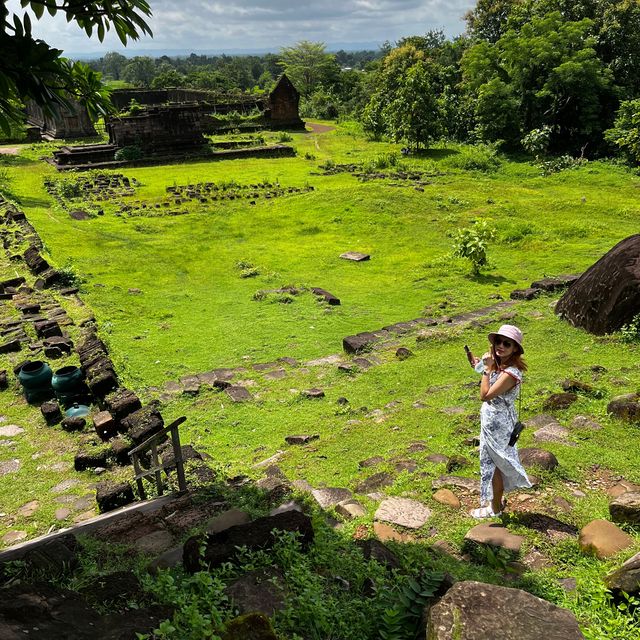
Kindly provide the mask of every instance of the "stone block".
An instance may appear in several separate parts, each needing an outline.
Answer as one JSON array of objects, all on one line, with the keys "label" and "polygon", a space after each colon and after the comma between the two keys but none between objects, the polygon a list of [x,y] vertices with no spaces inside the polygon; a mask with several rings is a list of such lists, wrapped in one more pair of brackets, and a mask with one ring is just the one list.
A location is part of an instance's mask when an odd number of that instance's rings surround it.
[{"label": "stone block", "polygon": [[62,420],[61,426],[64,431],[71,432],[82,431],[86,424],[85,418],[81,417],[67,417]]},{"label": "stone block", "polygon": [[141,401],[135,393],[125,388],[120,388],[105,396],[104,400],[107,408],[113,416],[115,420],[119,422],[132,413],[142,408]]},{"label": "stone block", "polygon": [[42,414],[45,419],[46,423],[50,426],[56,424],[62,420],[62,416],[60,408],[57,402],[53,401],[49,401],[42,404],[40,408]]},{"label": "stone block", "polygon": [[312,287],[311,290],[313,294],[323,299],[327,303],[332,306],[340,306],[340,299],[334,295],[327,291],[321,288],[316,287]]},{"label": "stone block", "polygon": [[49,338],[55,336],[62,336],[62,331],[57,321],[48,319],[46,320],[38,321],[34,323],[34,328],[38,337],[41,338]]},{"label": "stone block", "polygon": [[364,332],[343,338],[343,348],[346,353],[359,353],[372,347],[378,339],[376,335],[370,332]]},{"label": "stone block", "polygon": [[122,431],[126,433],[136,445],[141,443],[164,428],[164,421],[160,413],[155,406],[149,405],[134,412],[122,419],[120,424]]},{"label": "stone block", "polygon": [[542,290],[535,288],[527,288],[525,289],[515,290],[510,293],[510,298],[514,300],[531,300],[539,296]]},{"label": "stone block", "polygon": [[86,445],[77,452],[74,459],[74,469],[77,471],[83,471],[89,469],[94,469],[98,467],[106,467],[107,465],[108,451],[104,448],[90,445]]},{"label": "stone block", "polygon": [[93,422],[95,431],[100,438],[105,441],[117,435],[117,424],[112,414],[108,411],[101,411],[93,416]]},{"label": "stone block", "polygon": [[87,384],[93,395],[99,398],[102,398],[118,386],[118,379],[113,369],[109,368],[103,368],[103,369],[87,371]]},{"label": "stone block", "polygon": [[130,504],[135,500],[132,488],[128,483],[113,484],[111,483],[100,483],[97,488],[96,495],[96,499],[100,513],[104,513]]},{"label": "stone block", "polygon": [[604,520],[594,520],[588,524],[580,531],[578,543],[582,551],[589,554],[597,557],[603,559],[616,554],[621,551],[632,546],[634,542],[633,538],[611,522]]},{"label": "stone block", "polygon": [[0,345],[0,354],[3,354],[20,351],[21,349],[21,342],[17,339],[13,339]]}]

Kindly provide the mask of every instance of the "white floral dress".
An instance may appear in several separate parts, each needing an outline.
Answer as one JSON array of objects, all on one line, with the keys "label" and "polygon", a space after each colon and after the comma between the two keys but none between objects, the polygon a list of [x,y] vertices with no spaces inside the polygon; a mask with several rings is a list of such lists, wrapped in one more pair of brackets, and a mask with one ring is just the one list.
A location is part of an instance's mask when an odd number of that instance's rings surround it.
[{"label": "white floral dress", "polygon": [[500,374],[505,372],[516,380],[517,384],[507,392],[488,401],[483,402],[481,410],[480,459],[481,489],[481,505],[489,504],[493,498],[492,479],[496,467],[502,472],[505,493],[518,488],[527,488],[532,486],[520,461],[516,446],[511,447],[508,443],[515,424],[518,418],[515,407],[515,402],[520,393],[520,384],[522,380],[522,373],[517,367],[509,367],[501,371],[495,371],[490,374],[489,381],[491,387],[496,382]]}]

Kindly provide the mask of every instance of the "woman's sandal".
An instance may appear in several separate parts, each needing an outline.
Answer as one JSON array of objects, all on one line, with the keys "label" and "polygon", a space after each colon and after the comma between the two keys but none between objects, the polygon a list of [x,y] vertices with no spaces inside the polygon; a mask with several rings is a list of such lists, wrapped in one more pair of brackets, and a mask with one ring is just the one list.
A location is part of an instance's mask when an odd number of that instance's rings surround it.
[{"label": "woman's sandal", "polygon": [[471,516],[477,519],[483,519],[495,517],[498,517],[502,515],[502,511],[498,512],[499,513],[494,513],[491,506],[487,506],[485,507],[481,507],[477,509],[472,510],[470,513]]}]

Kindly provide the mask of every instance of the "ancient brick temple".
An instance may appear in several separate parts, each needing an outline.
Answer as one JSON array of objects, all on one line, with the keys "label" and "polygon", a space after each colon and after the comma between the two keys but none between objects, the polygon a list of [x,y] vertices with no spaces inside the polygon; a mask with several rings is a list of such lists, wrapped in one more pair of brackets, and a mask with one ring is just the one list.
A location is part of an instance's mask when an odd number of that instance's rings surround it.
[{"label": "ancient brick temple", "polygon": [[[108,118],[106,127],[109,137],[109,144],[64,147],[54,153],[54,162],[58,168],[108,166],[127,160],[117,157],[118,150],[133,149],[148,161],[170,158],[211,155],[204,134],[213,133],[237,126],[255,129],[304,129],[304,123],[298,114],[299,94],[288,78],[283,75],[269,96],[244,94],[228,94],[223,96],[211,92],[181,89],[145,90],[138,89],[117,90],[112,93],[112,102],[121,111],[129,109],[129,113]],[[233,111],[243,114],[253,114],[249,122],[231,125],[223,118],[216,117]],[[253,155],[269,156],[276,152],[275,148],[265,147],[252,150]],[[288,155],[291,149],[282,147],[276,155]],[[132,109],[132,102],[140,108]]]},{"label": "ancient brick temple", "polygon": [[[245,114],[255,109],[263,114],[257,123],[260,127],[271,129],[304,129],[304,124],[299,114],[299,105],[300,95],[286,75],[283,74],[270,95],[237,94],[222,94],[209,91],[176,88],[162,89],[120,89],[112,92],[111,99],[115,107],[121,111],[127,109],[132,101],[147,108],[172,106],[173,110],[183,108],[191,112],[200,111],[203,115],[225,114],[234,111]],[[215,124],[203,118],[203,131],[208,132],[215,130]]]},{"label": "ancient brick temple", "polygon": [[57,139],[73,139],[98,136],[88,114],[86,108],[75,100],[70,100],[69,107],[60,106],[55,114],[48,115],[43,112],[42,108],[32,101],[27,102],[26,111],[28,125],[39,128],[41,138],[46,140]]}]

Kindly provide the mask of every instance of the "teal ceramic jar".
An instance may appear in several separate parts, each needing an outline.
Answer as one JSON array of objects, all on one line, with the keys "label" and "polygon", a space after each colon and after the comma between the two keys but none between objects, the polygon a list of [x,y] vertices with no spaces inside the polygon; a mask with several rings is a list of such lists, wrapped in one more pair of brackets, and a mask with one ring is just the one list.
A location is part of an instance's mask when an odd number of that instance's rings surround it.
[{"label": "teal ceramic jar", "polygon": [[81,369],[75,366],[65,366],[55,371],[51,380],[51,385],[56,392],[69,392],[76,391],[79,387],[84,379],[84,375]]},{"label": "teal ceramic jar", "polygon": [[52,377],[52,370],[46,362],[40,361],[29,361],[22,366],[18,374],[18,378],[22,386],[29,391],[35,391],[50,388]]}]

